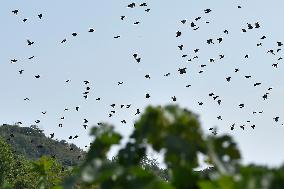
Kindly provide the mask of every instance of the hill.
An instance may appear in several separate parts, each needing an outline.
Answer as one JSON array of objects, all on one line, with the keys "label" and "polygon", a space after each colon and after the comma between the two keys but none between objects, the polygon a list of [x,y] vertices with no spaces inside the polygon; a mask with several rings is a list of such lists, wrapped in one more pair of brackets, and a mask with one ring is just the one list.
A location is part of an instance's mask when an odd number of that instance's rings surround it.
[{"label": "hill", "polygon": [[9,125],[5,124],[0,127],[0,137],[5,140],[9,144],[10,144],[15,154],[22,155],[27,158],[33,160],[38,159],[43,156],[51,156],[56,158],[62,165],[67,166],[71,166],[78,165],[85,153],[82,149],[78,148],[75,144],[70,144],[63,140],[59,141],[46,137],[42,130],[40,130],[37,126],[25,127],[20,127],[17,125]]}]

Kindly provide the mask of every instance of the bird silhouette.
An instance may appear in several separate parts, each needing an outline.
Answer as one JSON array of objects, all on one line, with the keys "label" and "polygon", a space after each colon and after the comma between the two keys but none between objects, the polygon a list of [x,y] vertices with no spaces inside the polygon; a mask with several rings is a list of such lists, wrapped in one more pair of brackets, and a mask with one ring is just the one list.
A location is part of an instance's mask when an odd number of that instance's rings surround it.
[{"label": "bird silhouette", "polygon": [[141,3],[140,6],[142,7],[146,7],[147,5],[147,3]]},{"label": "bird silhouette", "polygon": [[139,109],[137,109],[135,115],[137,115],[141,113]]},{"label": "bird silhouette", "polygon": [[259,22],[256,22],[255,24],[255,28],[260,28],[260,26]]},{"label": "bird silhouette", "polygon": [[255,87],[261,85],[261,83],[257,82],[259,83],[255,83],[254,86]]},{"label": "bird silhouette", "polygon": [[270,93],[266,93],[262,96],[263,100],[269,99],[268,98],[268,94]]},{"label": "bird silhouette", "polygon": [[207,42],[207,44],[214,44],[213,39],[208,39]]},{"label": "bird silhouette", "polygon": [[190,27],[195,27],[197,25],[193,22],[192,21],[190,25],[192,26]]},{"label": "bird silhouette", "polygon": [[217,100],[218,105],[221,105],[222,100],[218,99],[220,100]]},{"label": "bird silhouette", "polygon": [[43,15],[44,14],[40,14],[38,15],[39,19],[42,19]]},{"label": "bird silhouette", "polygon": [[277,45],[279,46],[283,46],[283,43],[279,41],[277,41]]},{"label": "bird silhouette", "polygon": [[272,119],[276,122],[278,122],[280,117],[279,118],[278,116]]},{"label": "bird silhouette", "polygon": [[133,8],[137,5],[134,3],[132,3],[126,6],[129,8]]},{"label": "bird silhouette", "polygon": [[147,74],[146,73],[145,78],[150,79],[151,78],[149,74]]},{"label": "bird silhouette", "polygon": [[92,32],[96,31],[92,28],[90,28],[88,32],[92,33]]},{"label": "bird silhouette", "polygon": [[176,37],[179,37],[183,34],[179,31],[176,32]]},{"label": "bird silhouette", "polygon": [[28,45],[27,43],[27,45],[30,46],[34,44],[34,42],[29,40],[27,40]]},{"label": "bird silhouette", "polygon": [[232,130],[234,130],[235,124],[235,123],[231,125],[230,128]]},{"label": "bird silhouette", "polygon": [[16,59],[13,59],[12,58],[11,63],[15,63],[19,60]]},{"label": "bird silhouette", "polygon": [[15,9],[17,10],[12,10],[12,13],[16,15],[18,15],[19,11],[20,10]]},{"label": "bird silhouette", "polygon": [[247,23],[248,29],[253,29],[253,26],[251,24]]},{"label": "bird silhouette", "polygon": [[215,99],[219,98],[218,94],[217,96],[215,96],[214,95],[213,100],[217,100]]},{"label": "bird silhouette", "polygon": [[209,9],[205,9],[204,11],[205,13],[209,13],[213,10]]},{"label": "bird silhouette", "polygon": [[179,45],[178,48],[181,50],[183,50],[183,45]]},{"label": "bird silhouette", "polygon": [[259,39],[266,39],[266,36],[263,36]]},{"label": "bird silhouette", "polygon": [[245,105],[243,104],[239,104],[239,108],[244,108]]},{"label": "bird silhouette", "polygon": [[178,70],[180,74],[185,74],[186,73],[186,69],[188,68],[179,68]]},{"label": "bird silhouette", "polygon": [[218,38],[217,40],[220,44],[223,40],[223,38]]}]

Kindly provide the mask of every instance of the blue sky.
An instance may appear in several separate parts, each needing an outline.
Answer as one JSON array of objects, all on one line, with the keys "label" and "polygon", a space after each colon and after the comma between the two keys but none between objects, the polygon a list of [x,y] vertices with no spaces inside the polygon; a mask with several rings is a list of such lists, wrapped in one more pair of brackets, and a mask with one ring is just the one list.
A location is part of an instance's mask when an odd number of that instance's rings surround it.
[{"label": "blue sky", "polygon": [[[134,115],[137,108],[141,110],[148,105],[164,105],[172,102],[171,97],[176,95],[178,104],[199,114],[202,125],[206,131],[211,127],[217,126],[220,133],[229,133],[234,136],[241,149],[245,163],[253,162],[275,166],[283,163],[284,151],[279,150],[284,140],[283,135],[284,111],[282,107],[284,91],[282,62],[276,60],[283,55],[281,51],[274,56],[265,52],[271,49],[277,50],[277,41],[282,41],[284,29],[281,23],[283,2],[279,0],[263,1],[233,1],[221,0],[215,1],[205,0],[195,1],[189,0],[169,1],[147,1],[150,12],[145,12],[143,6],[131,9],[125,7],[133,1],[100,1],[92,0],[78,1],[56,0],[44,1],[27,1],[13,0],[0,2],[1,43],[0,68],[0,123],[14,123],[21,120],[24,126],[28,126],[40,119],[39,127],[45,130],[46,134],[55,132],[55,137],[83,146],[90,142],[88,131],[82,128],[84,118],[88,119],[90,126],[102,121],[114,124],[117,130],[126,136],[131,132],[134,120],[139,118]],[[112,103],[121,104],[131,104],[131,108],[116,108],[116,113],[112,118],[108,118]],[[229,129],[234,122],[237,126],[246,124],[247,119],[257,126],[254,131],[247,125],[243,132],[238,126],[233,132]],[[89,80],[91,89],[89,97],[86,101],[81,95],[85,90],[84,80]],[[247,23],[253,24],[258,21],[262,27],[242,33],[241,28],[247,28]],[[219,95],[222,100],[221,107],[207,95],[212,92]],[[190,24],[198,15],[202,18],[195,23],[201,28],[196,31],[191,30]],[[220,37],[224,38],[221,44],[207,45],[206,40],[211,38],[215,40]],[[185,60],[196,55],[192,52],[196,47],[200,49],[199,58],[191,62]],[[269,87],[273,87],[266,101],[261,100]],[[187,66],[187,73],[181,76],[177,70]],[[141,63],[137,63],[133,57],[134,52],[142,58]],[[26,39],[35,40],[34,46],[27,46]],[[68,140],[69,135],[80,135],[77,140]],[[208,8],[213,9],[211,13],[205,15],[203,10]],[[178,30],[182,32],[182,36],[176,39],[175,34]],[[11,14],[13,9],[19,9],[18,16]],[[181,44],[185,45],[182,53],[177,46]],[[279,68],[273,68],[271,64],[279,62]],[[277,124],[272,120],[277,116],[281,118]],[[263,114],[252,114],[252,112],[264,110]],[[19,61],[11,65],[10,60],[15,58]],[[89,28],[95,28],[95,33],[88,33]],[[225,58],[221,60],[217,59],[220,54],[224,54]],[[208,63],[209,58],[215,58],[215,63]],[[242,110],[237,106],[241,103],[246,104]],[[255,82],[261,82],[261,86],[253,87]],[[218,115],[222,115],[223,121],[216,120]],[[44,14],[41,20],[36,16],[40,13]],[[180,21],[187,18],[187,23],[183,25]],[[146,73],[152,76],[150,80],[145,78]],[[72,36],[72,32],[78,32],[77,38]],[[229,35],[222,33],[225,29],[229,30]],[[225,81],[228,76],[232,77],[231,82]],[[118,86],[117,81],[124,81],[123,85]],[[64,38],[68,38],[65,44],[60,43]],[[148,99],[144,98],[146,93],[152,96]],[[255,46],[260,42],[264,43],[262,47]],[[124,21],[119,20],[122,15],[126,16]],[[75,106],[80,106],[79,112],[75,111]],[[63,128],[58,128],[58,123],[63,123]],[[22,76],[17,72],[24,68]],[[252,75],[250,79],[243,78],[246,75]],[[238,73],[234,73],[235,68],[241,69]],[[141,21],[137,26],[132,24],[137,21]],[[27,58],[31,56],[36,56],[31,61]],[[163,76],[168,72],[172,74],[168,77]],[[264,34],[268,38],[259,40]],[[187,54],[188,58],[182,58],[182,54]],[[203,102],[204,106],[199,106],[197,102]],[[47,115],[42,115],[41,111],[47,111]],[[120,123],[124,118],[128,124]],[[42,76],[38,79],[34,79],[37,74]],[[246,54],[250,55],[248,59],[243,58]],[[23,23],[23,18],[28,18],[27,22]],[[31,101],[23,101],[27,96]],[[145,1],[136,1],[137,5]],[[118,39],[113,39],[118,35],[122,36]],[[204,69],[199,66],[206,63]],[[99,96],[102,101],[95,101]],[[197,74],[201,70],[205,71],[201,74]],[[187,84],[193,85],[186,89]],[[70,79],[69,84],[64,81]],[[70,111],[63,111],[66,107]],[[59,119],[64,116],[64,120]],[[239,4],[242,8],[238,9]]]}]

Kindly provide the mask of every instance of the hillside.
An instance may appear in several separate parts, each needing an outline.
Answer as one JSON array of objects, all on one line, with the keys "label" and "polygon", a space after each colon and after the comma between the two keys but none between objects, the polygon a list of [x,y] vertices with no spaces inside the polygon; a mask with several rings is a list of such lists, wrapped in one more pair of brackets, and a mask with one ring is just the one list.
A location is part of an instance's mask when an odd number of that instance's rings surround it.
[{"label": "hillside", "polygon": [[70,166],[77,165],[83,157],[85,153],[82,149],[78,148],[76,145],[67,143],[65,140],[58,141],[52,139],[45,136],[42,130],[35,126],[27,127],[20,127],[16,125],[9,125],[5,124],[0,127],[0,137],[4,139],[8,144],[10,144],[16,154],[25,156],[26,158],[34,160],[39,158],[44,155],[49,156],[55,157],[59,162],[66,166]]}]

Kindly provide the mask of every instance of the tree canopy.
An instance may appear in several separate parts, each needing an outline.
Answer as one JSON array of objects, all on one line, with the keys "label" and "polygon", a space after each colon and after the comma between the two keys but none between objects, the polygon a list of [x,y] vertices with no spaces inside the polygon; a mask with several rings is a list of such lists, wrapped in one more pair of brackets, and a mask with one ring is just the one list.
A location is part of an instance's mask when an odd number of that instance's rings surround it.
[{"label": "tree canopy", "polygon": [[12,149],[16,154],[25,156],[29,159],[33,159],[34,160],[38,159],[43,156],[53,156],[61,163],[66,166],[71,166],[76,165],[80,162],[80,158],[84,156],[85,152],[81,149],[76,146],[76,145],[68,143],[64,140],[59,141],[46,137],[42,130],[40,130],[37,126],[33,125],[30,127],[20,127],[16,125],[5,125],[0,126],[0,135],[7,143],[11,145]]}]

